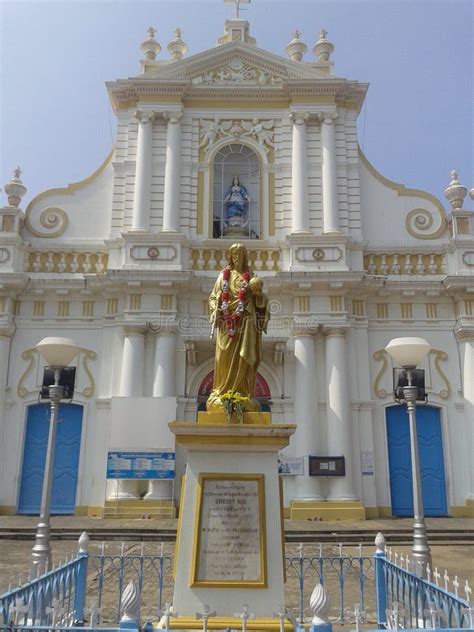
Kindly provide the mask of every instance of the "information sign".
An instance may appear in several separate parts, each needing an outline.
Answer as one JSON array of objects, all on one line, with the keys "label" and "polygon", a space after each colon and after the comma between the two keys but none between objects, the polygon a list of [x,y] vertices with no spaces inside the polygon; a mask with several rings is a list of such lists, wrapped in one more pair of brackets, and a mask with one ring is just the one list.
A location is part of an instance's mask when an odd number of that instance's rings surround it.
[{"label": "information sign", "polygon": [[135,452],[119,451],[108,452],[107,469],[107,479],[175,479],[175,454],[172,450],[157,449],[159,450],[139,451]]}]

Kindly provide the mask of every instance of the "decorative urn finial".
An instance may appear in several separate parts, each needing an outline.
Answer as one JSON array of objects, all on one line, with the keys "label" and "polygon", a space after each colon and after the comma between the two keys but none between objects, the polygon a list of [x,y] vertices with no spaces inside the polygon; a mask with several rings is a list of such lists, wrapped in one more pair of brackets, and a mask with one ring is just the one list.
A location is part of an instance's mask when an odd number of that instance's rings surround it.
[{"label": "decorative urn finial", "polygon": [[330,600],[322,584],[318,583],[313,590],[310,599],[310,607],[313,613],[312,626],[321,626],[326,625],[330,622],[327,616],[330,606]]},{"label": "decorative urn finial", "polygon": [[334,50],[334,45],[326,38],[327,32],[326,30],[322,29],[319,34],[319,38],[313,48],[313,52],[317,57],[319,62],[329,62],[330,56]]},{"label": "decorative urn finial", "polygon": [[140,49],[144,56],[145,60],[154,61],[161,50],[161,47],[155,38],[156,30],[154,27],[150,26],[147,30],[148,34],[149,34],[148,38],[143,41],[140,46]]},{"label": "decorative urn finial", "polygon": [[27,190],[23,184],[21,180],[21,176],[22,172],[21,168],[18,166],[14,169],[11,180],[4,187],[5,193],[7,194],[9,206],[18,208],[20,204],[21,200],[25,194]]},{"label": "decorative urn finial", "polygon": [[177,28],[174,33],[174,38],[169,43],[167,48],[173,60],[181,60],[188,50],[188,48],[181,36],[182,32],[180,28]]},{"label": "decorative urn finial", "polygon": [[460,183],[458,179],[457,172],[452,169],[451,174],[451,180],[448,186],[444,191],[445,196],[449,202],[453,210],[457,210],[462,209],[464,199],[467,194],[467,188]]},{"label": "decorative urn finial", "polygon": [[300,40],[301,34],[299,30],[295,30],[293,34],[293,38],[287,46],[286,51],[290,59],[298,62],[302,61],[304,55],[307,51],[307,47],[305,43]]}]

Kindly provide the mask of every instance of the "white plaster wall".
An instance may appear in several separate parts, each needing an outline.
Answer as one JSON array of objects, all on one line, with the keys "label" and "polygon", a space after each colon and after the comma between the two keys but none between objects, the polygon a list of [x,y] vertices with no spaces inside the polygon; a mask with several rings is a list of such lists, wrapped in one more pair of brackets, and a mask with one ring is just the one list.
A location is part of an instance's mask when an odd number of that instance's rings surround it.
[{"label": "white plaster wall", "polygon": [[[43,210],[50,207],[57,207],[63,210],[68,217],[68,224],[61,237],[62,241],[77,239],[86,240],[86,239],[95,240],[108,237],[110,232],[112,209],[112,199],[114,174],[112,162],[110,162],[103,171],[89,183],[79,184],[64,191],[56,189],[44,193],[39,196],[37,201],[33,200],[29,209],[29,218],[32,225],[35,229],[42,233],[54,232],[43,227],[40,223],[39,218]],[[23,237],[25,241],[37,242],[38,238],[31,234],[28,229],[24,228]]]},{"label": "white plaster wall", "polygon": [[[369,340],[368,349],[372,389],[377,376],[383,364],[374,360],[373,355],[376,351],[383,349],[390,339],[407,335],[424,337],[437,349],[444,351],[448,354],[448,359],[440,361],[440,367],[448,380],[451,388],[450,397],[440,397],[439,392],[446,387],[436,368],[432,354],[420,366],[425,369],[428,395],[428,404],[440,407],[448,510],[450,506],[464,504],[467,496],[468,480],[467,451],[462,439],[464,420],[462,401],[460,390],[459,358],[452,330],[435,326],[417,325],[409,328],[388,324],[383,327],[370,327],[369,332]],[[386,396],[382,397],[372,394],[375,406],[373,415],[375,456],[375,481],[378,506],[390,506],[390,498],[388,468],[388,451],[387,446],[385,408],[394,404],[392,393],[392,361],[387,355],[387,367],[379,384],[379,389],[386,390]]]},{"label": "white plaster wall", "polygon": [[429,243],[440,243],[440,238],[430,241],[412,236],[406,229],[406,218],[409,212],[415,209],[424,209],[431,217],[432,224],[431,228],[425,230],[415,229],[420,235],[433,233],[442,222],[441,216],[434,202],[416,194],[402,195],[388,185],[384,184],[370,172],[360,159],[360,177],[363,238],[372,244],[394,246],[401,245],[405,247],[409,245],[425,246]]}]

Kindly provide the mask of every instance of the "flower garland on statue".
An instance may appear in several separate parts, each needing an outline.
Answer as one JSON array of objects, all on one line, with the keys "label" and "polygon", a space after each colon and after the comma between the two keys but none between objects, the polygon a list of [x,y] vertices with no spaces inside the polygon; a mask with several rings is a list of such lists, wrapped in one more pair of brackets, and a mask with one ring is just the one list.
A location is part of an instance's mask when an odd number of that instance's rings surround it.
[{"label": "flower garland on statue", "polygon": [[230,292],[229,291],[229,282],[231,274],[231,269],[228,265],[223,271],[223,288],[219,300],[219,306],[222,312],[228,335],[232,338],[235,334],[245,308],[245,304],[248,294],[248,288],[250,279],[250,275],[248,271],[244,272],[241,277],[241,286],[238,295],[238,304],[235,310],[231,311],[229,307]]}]

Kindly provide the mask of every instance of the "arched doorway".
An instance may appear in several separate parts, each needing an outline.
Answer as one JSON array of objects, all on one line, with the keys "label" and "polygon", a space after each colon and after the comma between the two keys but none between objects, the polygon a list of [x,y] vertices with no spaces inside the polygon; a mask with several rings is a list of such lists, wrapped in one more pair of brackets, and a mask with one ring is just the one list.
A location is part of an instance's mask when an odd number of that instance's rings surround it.
[{"label": "arched doorway", "polygon": [[[261,374],[257,373],[255,393],[255,397],[259,402],[261,406],[262,412],[271,412],[271,393],[268,384]],[[214,372],[212,369],[201,382],[198,391],[198,411],[206,411],[206,403],[213,386]]]},{"label": "arched doorway", "polygon": [[[61,404],[59,408],[55,452],[51,509],[52,514],[74,514],[76,503],[76,494],[79,464],[82,424],[83,406],[75,404]],[[39,514],[42,492],[49,429],[50,409],[49,404],[37,404],[29,407],[26,428],[18,514]]]},{"label": "arched doorway", "polygon": [[[416,412],[419,457],[424,508],[426,516],[447,516],[447,504],[443,449],[440,414],[439,408],[431,406],[418,406]],[[409,423],[406,405],[397,405],[386,408],[388,454],[392,510],[394,516],[413,516],[412,468],[411,463]]]}]

